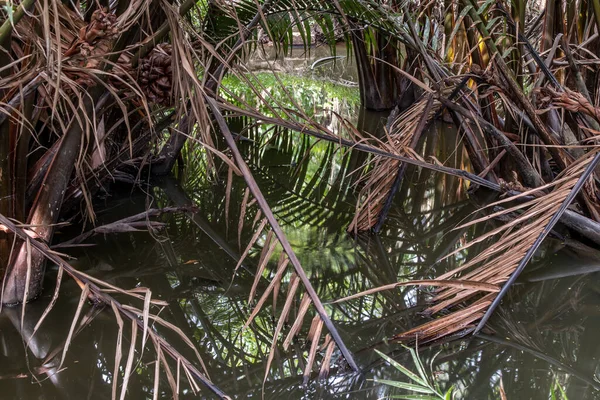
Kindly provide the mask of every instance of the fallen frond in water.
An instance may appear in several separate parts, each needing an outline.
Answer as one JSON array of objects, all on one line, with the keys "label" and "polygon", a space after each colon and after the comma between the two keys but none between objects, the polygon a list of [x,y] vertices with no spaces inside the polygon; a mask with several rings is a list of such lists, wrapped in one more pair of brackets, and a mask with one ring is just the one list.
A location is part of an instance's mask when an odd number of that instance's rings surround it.
[{"label": "fallen frond in water", "polygon": [[[291,264],[293,268],[288,286],[288,293],[273,336],[270,354],[266,364],[264,382],[268,377],[276,346],[284,324],[288,318],[291,308],[297,297],[300,284],[301,282],[305,292],[307,303],[303,299],[301,307],[307,307],[312,303],[317,313],[312,323],[317,327],[309,333],[308,341],[312,342],[304,375],[305,382],[309,377],[316,358],[316,352],[321,339],[321,331],[324,325],[348,364],[354,371],[358,372],[358,367],[320,300],[293,249],[257,184],[251,172],[238,149],[219,107],[218,103],[214,99],[207,96],[206,100],[225,139],[232,153],[237,166],[244,178],[249,189],[269,224],[271,229],[267,234],[267,240],[260,258],[258,269],[250,294],[249,303],[254,296],[258,282],[277,244],[284,248],[278,264],[276,273],[267,289],[262,296],[247,322],[246,327],[250,324],[263,305],[270,293],[281,282],[287,265]],[[322,360],[330,362],[330,356],[325,355]],[[244,203],[246,205],[248,195],[246,191]],[[326,342],[324,348],[330,344]],[[298,325],[302,324],[302,318]],[[306,308],[302,314],[306,313]]]},{"label": "fallen frond in water", "polygon": [[416,158],[413,152],[410,157],[395,153],[395,150],[388,148],[384,149],[380,148],[378,143],[372,144],[365,139],[361,140],[354,140],[345,138],[337,135],[327,130],[316,130],[306,126],[306,124],[294,121],[287,121],[280,118],[270,117],[254,110],[247,110],[225,102],[220,102],[219,107],[227,111],[257,119],[266,123],[271,123],[317,139],[337,144],[341,147],[366,153],[371,155],[386,157],[407,164],[456,177],[495,191],[501,192],[506,191],[498,184],[490,181],[468,171],[455,168],[447,167],[438,163],[431,163]]},{"label": "fallen frond in water", "polygon": [[386,285],[368,290],[346,297],[334,301],[333,303],[338,303],[351,300],[353,299],[387,290],[391,290],[403,286],[420,286],[443,287],[447,287],[461,289],[470,289],[485,292],[499,292],[500,290],[499,286],[483,282],[460,280],[413,280],[415,281],[393,283],[393,284]]},{"label": "fallen frond in water", "polygon": [[74,238],[69,240],[52,246],[52,249],[74,247],[78,245],[94,235],[101,234],[119,233],[128,232],[137,232],[164,228],[166,224],[156,221],[151,221],[150,218],[160,216],[167,213],[189,212],[194,210],[190,207],[168,207],[160,209],[150,209],[146,211],[126,218],[97,227]]},{"label": "fallen frond in water", "polygon": [[460,266],[436,278],[433,284],[429,281],[408,281],[372,289],[341,300],[348,300],[401,286],[414,285],[440,286],[432,298],[432,304],[425,312],[431,315],[442,315],[429,322],[410,330],[394,336],[391,340],[429,342],[456,333],[474,331],[476,322],[482,319],[498,295],[498,288],[512,277],[516,277],[519,271],[529,259],[543,238],[554,225],[574,196],[582,187],[582,177],[585,182],[589,173],[599,160],[595,152],[591,152],[572,164],[552,183],[546,186],[553,188],[550,192],[514,205],[509,205],[520,198],[526,198],[528,193],[512,196],[497,201],[484,208],[506,207],[490,215],[470,221],[455,228],[462,229],[486,221],[495,216],[509,216],[508,221],[486,233],[466,243],[446,256],[449,257],[459,253],[467,253],[470,248],[478,243],[488,244],[485,248],[471,257]]},{"label": "fallen frond in water", "polygon": [[[172,372],[163,354],[169,355],[183,370],[193,391],[197,391],[198,385],[195,381],[199,381],[219,397],[225,399],[229,398],[223,391],[213,384],[207,374],[199,354],[190,340],[185,336],[181,330],[149,311],[152,306],[164,307],[168,304],[163,301],[153,299],[149,289],[139,288],[132,290],[120,289],[79,271],[41,241],[29,237],[27,233],[0,213],[0,223],[22,240],[26,241],[33,248],[49,260],[57,265],[59,269],[59,277],[57,281],[57,286],[53,299],[36,325],[31,335],[33,337],[54,305],[57,299],[63,271],[72,277],[83,288],[75,315],[66,341],[63,347],[60,365],[64,362],[69,346],[79,323],[79,316],[86,301],[90,300],[95,303],[110,306],[115,314],[119,328],[117,342],[115,370],[118,374],[121,355],[120,345],[122,341],[123,329],[123,319],[129,320],[131,324],[131,344],[123,378],[120,400],[124,398],[132,365],[135,358],[137,331],[141,330],[142,340],[140,355],[144,351],[146,340],[150,339],[154,345],[161,364],[166,374],[172,377]],[[176,333],[188,346],[194,350],[204,371],[203,373],[195,365],[172,346],[149,325],[150,320]],[[143,300],[143,309],[137,308],[123,304],[107,293],[113,289],[130,297]],[[116,374],[113,378],[113,388],[116,388],[118,377]],[[179,387],[179,383],[175,382],[170,386],[175,389]],[[173,396],[178,399],[178,392],[174,389]],[[113,399],[116,400],[116,391],[113,389]]]},{"label": "fallen frond in water", "polygon": [[[449,255],[464,251],[479,242],[489,243],[488,247],[457,268],[438,277],[437,280],[443,281],[455,277],[497,285],[504,284],[514,273],[517,268],[561,207],[562,203],[571,195],[582,174],[593,160],[593,154],[588,154],[571,165],[553,184],[553,190],[547,194],[519,205],[507,208],[501,213],[505,215],[517,212],[517,216],[502,225],[467,243]],[[421,341],[431,341],[446,335],[466,329],[474,329],[473,323],[482,317],[497,295],[491,294],[480,297],[480,290],[453,288],[443,288],[435,294],[432,300],[434,304],[428,308],[427,312],[433,315],[460,306],[460,309],[419,327],[395,336],[395,340],[411,340],[417,338]],[[509,197],[491,204],[487,207],[503,205],[516,199]],[[469,226],[482,221],[477,218],[464,226]]]},{"label": "fallen frond in water", "polygon": [[[391,194],[399,175],[401,175],[400,168],[405,168],[407,164],[402,164],[400,161],[383,156],[376,156],[369,167],[369,173],[362,178],[365,182],[360,191],[355,216],[347,230],[354,233],[371,230],[379,221],[383,209]],[[426,124],[438,111],[441,103],[434,101],[432,94],[420,100],[403,113],[397,116],[391,123],[385,137],[379,141],[381,149],[394,154],[415,158],[414,149]]]}]

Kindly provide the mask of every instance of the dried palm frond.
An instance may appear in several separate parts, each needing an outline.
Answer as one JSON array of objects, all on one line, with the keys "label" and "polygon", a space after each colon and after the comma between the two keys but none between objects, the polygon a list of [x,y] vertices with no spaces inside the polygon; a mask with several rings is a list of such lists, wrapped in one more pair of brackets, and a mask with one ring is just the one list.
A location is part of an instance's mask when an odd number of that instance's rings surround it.
[{"label": "dried palm frond", "polygon": [[[359,232],[371,230],[378,221],[382,210],[389,196],[393,185],[397,177],[401,162],[384,156],[375,156],[367,173],[360,179],[365,183],[360,191],[355,216],[348,229],[349,232]],[[393,120],[385,138],[380,141],[381,148],[387,152],[413,158],[418,158],[410,147],[415,145],[425,125],[440,109],[441,104],[429,96],[423,98]]]},{"label": "dried palm frond", "polygon": [[[587,154],[572,164],[553,182],[542,187],[494,202],[483,208],[500,208],[500,210],[456,227],[456,231],[501,216],[508,216],[507,221],[496,228],[464,244],[446,257],[465,252],[477,243],[490,243],[486,248],[458,267],[437,277],[433,283],[428,281],[409,281],[373,289],[339,300],[343,301],[385,290],[393,289],[399,286],[414,285],[439,286],[432,299],[432,304],[425,312],[431,315],[444,314],[438,318],[408,331],[395,335],[391,340],[404,341],[417,340],[421,343],[430,342],[445,336],[464,331],[472,331],[475,327],[474,323],[481,319],[497,296],[498,287],[509,280],[518,268],[522,268],[530,255],[547,232],[550,223],[554,224],[566,202],[573,198],[575,185],[582,185],[581,179],[583,174],[591,172],[590,168],[598,162],[595,152]],[[514,206],[509,204],[516,200],[525,201]],[[546,189],[552,189],[549,193],[543,194]],[[535,194],[540,197],[527,197]]]},{"label": "dried palm frond", "polygon": [[[513,206],[472,221],[455,229],[471,226],[497,215],[518,214],[502,225],[479,237],[470,241],[449,255],[465,251],[476,243],[490,242],[489,246],[461,266],[438,277],[441,281],[457,277],[461,279],[500,285],[508,280],[544,231],[569,195],[592,160],[594,154],[587,154],[569,166],[553,183],[545,185],[552,188],[551,192],[519,205]],[[451,312],[447,315],[407,332],[397,335],[394,339],[398,340],[415,339],[430,341],[445,335],[467,328],[473,328],[471,324],[481,318],[496,295],[490,294],[480,297],[480,291],[467,288],[443,288],[437,292],[432,300],[434,304],[426,310],[432,315],[471,302],[458,311]],[[515,197],[510,197],[493,203],[487,207],[505,205],[519,197],[532,193],[539,192],[539,188]]]},{"label": "dried palm frond", "polygon": [[588,101],[584,95],[566,88],[561,92],[555,90],[550,87],[544,87],[539,90],[543,96],[540,100],[542,104],[551,105],[563,108],[566,110],[573,112],[580,112],[592,117],[599,121],[600,121],[600,108],[596,107]]},{"label": "dried palm frond", "polygon": [[[302,294],[302,298],[296,320],[288,334],[285,343],[289,343],[298,332],[308,308],[312,304],[316,311],[308,339],[312,343],[308,356],[307,365],[304,371],[304,379],[307,380],[317,357],[317,350],[321,341],[323,326],[325,326],[347,363],[354,371],[358,371],[358,367],[336,328],[327,313],[287,238],[274,215],[237,147],[229,129],[217,103],[213,98],[206,96],[206,100],[231,151],[237,167],[241,172],[246,182],[248,188],[244,198],[245,208],[255,201],[272,229],[267,232],[267,240],[261,254],[255,280],[250,293],[250,302],[256,293],[258,283],[276,246],[280,245],[283,251],[279,259],[275,274],[268,287],[261,296],[245,325],[249,326],[261,309],[272,292],[276,296],[274,290],[279,287],[285,275],[287,266],[291,263],[293,270],[290,274],[285,303],[279,316],[272,341],[270,353],[265,370],[264,381],[268,377],[276,346],[285,324],[298,297]],[[251,243],[255,241],[265,224],[261,224],[260,232],[255,233]],[[331,356],[326,353],[322,356],[324,361],[330,362]],[[247,202],[248,192],[254,196],[254,200]],[[324,374],[329,368],[322,365],[321,370]],[[321,348],[324,350],[330,343],[326,342]],[[246,254],[251,244],[247,248]]]},{"label": "dried palm frond", "polygon": [[[150,311],[152,307],[165,307],[167,303],[152,298],[152,294],[149,289],[137,287],[131,290],[126,290],[119,288],[79,271],[71,265],[57,253],[49,249],[47,245],[34,237],[29,232],[18,226],[0,213],[0,224],[7,230],[13,233],[19,238],[27,242],[27,246],[30,253],[34,249],[59,267],[59,276],[57,280],[57,286],[52,301],[42,315],[30,336],[29,341],[34,336],[56,302],[63,272],[71,276],[81,287],[82,291],[70,330],[61,352],[60,365],[64,362],[71,340],[78,326],[80,313],[87,300],[111,307],[114,313],[119,327],[115,360],[115,375],[119,372],[119,365],[122,355],[121,347],[123,331],[123,318],[131,321],[131,335],[130,348],[124,370],[120,399],[125,397],[136,351],[136,342],[139,328],[142,335],[142,342],[140,352],[142,354],[148,337],[155,346],[159,360],[157,364],[162,364],[165,372],[169,376],[173,376],[163,354],[168,355],[177,362],[178,368],[182,368],[189,382],[191,389],[195,392],[199,390],[196,380],[201,382],[219,397],[225,399],[229,398],[224,392],[211,382],[198,352],[190,340],[177,327]],[[204,372],[200,371],[194,364],[173,347],[153,329],[148,326],[150,321],[173,331],[194,351]],[[119,302],[109,293],[117,293],[125,295],[132,299],[138,299],[143,301],[143,307],[139,308]],[[116,399],[116,391],[118,375],[113,377],[113,399]],[[174,390],[173,395],[178,398],[178,384],[171,385]],[[23,301],[23,314],[27,303]]]}]

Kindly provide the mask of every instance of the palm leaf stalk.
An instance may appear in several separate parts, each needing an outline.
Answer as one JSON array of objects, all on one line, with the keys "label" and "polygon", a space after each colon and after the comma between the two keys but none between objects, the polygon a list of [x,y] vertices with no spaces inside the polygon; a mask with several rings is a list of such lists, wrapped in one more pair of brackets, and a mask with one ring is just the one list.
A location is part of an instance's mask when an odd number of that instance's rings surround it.
[{"label": "palm leaf stalk", "polygon": [[218,106],[222,109],[255,118],[269,123],[273,123],[300,133],[325,141],[338,144],[341,146],[360,151],[370,154],[383,156],[389,158],[408,164],[457,177],[487,188],[497,191],[502,191],[500,185],[467,171],[459,169],[431,163],[397,154],[381,148],[379,146],[366,144],[360,141],[354,141],[335,135],[328,131],[320,131],[308,128],[303,124],[292,121],[288,121],[278,118],[274,118],[252,110],[246,110],[232,104],[221,101]]},{"label": "palm leaf stalk", "polygon": [[[253,110],[247,110],[221,100],[218,107],[239,115],[245,115],[267,123],[271,123],[287,128],[300,134],[307,135],[325,141],[337,144],[344,147],[376,156],[386,157],[404,163],[462,179],[476,185],[487,188],[499,193],[504,193],[510,196],[519,195],[519,191],[488,180],[465,170],[448,167],[435,163],[431,163],[415,158],[399,155],[379,146],[367,144],[363,141],[354,141],[335,135],[330,132],[322,132],[307,128],[305,124],[296,123],[290,120],[285,120],[268,116]],[[600,243],[600,225],[595,221],[585,216],[571,210],[566,210],[562,217],[561,222],[580,234],[596,243]],[[577,110],[587,110],[589,106],[577,105]],[[517,197],[517,199],[527,199],[527,197]],[[440,98],[443,103],[448,101]]]},{"label": "palm leaf stalk", "polygon": [[[340,350],[346,361],[355,372],[359,372],[359,368],[355,362],[351,353],[347,348],[337,330],[330,319],[322,303],[309,280],[292,248],[259,188],[237,147],[225,120],[222,116],[217,102],[213,99],[207,96],[206,100],[229,147],[232,152],[237,165],[244,177],[250,191],[256,199],[262,212],[269,223],[272,229],[305,289],[320,318],[321,323],[326,326],[334,341]],[[312,340],[314,346],[319,340],[320,335],[316,335]],[[280,321],[284,321],[285,317],[280,317]],[[274,341],[278,338],[274,337]]]},{"label": "palm leaf stalk", "polygon": [[576,196],[586,183],[600,161],[600,153],[597,153],[583,172],[575,185],[561,204],[558,210],[552,216],[550,220],[536,239],[507,281],[488,309],[475,329],[473,334],[477,334],[485,325],[503,298],[519,276],[547,236],[559,220]]}]

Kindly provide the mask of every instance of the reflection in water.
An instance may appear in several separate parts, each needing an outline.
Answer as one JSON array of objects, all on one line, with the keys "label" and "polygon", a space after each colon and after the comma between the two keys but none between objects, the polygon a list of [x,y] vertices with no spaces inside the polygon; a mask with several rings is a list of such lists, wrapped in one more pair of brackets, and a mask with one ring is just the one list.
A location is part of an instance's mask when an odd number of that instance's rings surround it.
[{"label": "reflection in water", "polygon": [[[289,281],[285,278],[271,307],[265,307],[250,328],[242,329],[250,311],[247,302],[265,237],[260,238],[236,274],[235,269],[243,249],[254,233],[255,208],[250,207],[238,224],[246,185],[235,177],[228,211],[225,205],[225,184],[206,184],[203,164],[189,152],[187,170],[176,178],[168,178],[132,195],[128,191],[107,200],[97,215],[106,223],[155,207],[195,205],[194,213],[164,216],[167,229],[148,233],[126,233],[97,238],[95,247],[73,250],[79,269],[123,288],[148,287],[155,296],[170,303],[159,315],[179,327],[196,345],[213,381],[229,395],[241,398],[290,399],[375,399],[398,393],[390,388],[379,385],[368,379],[403,379],[373,353],[374,346],[391,354],[411,369],[410,359],[400,346],[386,343],[385,339],[423,323],[428,317],[420,314],[430,297],[428,290],[404,287],[326,307],[344,339],[366,371],[363,377],[348,373],[339,358],[325,380],[312,379],[305,388],[301,384],[308,347],[305,338],[310,322],[287,350],[276,348],[268,381],[262,383],[273,331]],[[449,258],[442,257],[495,224],[491,221],[455,232],[454,227],[477,214],[478,205],[466,195],[467,186],[454,178],[410,167],[381,235],[352,237],[345,233],[356,203],[353,190],[366,156],[298,135],[236,120],[231,123],[244,138],[241,145],[258,183],[281,223],[322,301],[326,303],[373,287],[414,279],[429,279],[449,270],[486,246],[484,242]],[[571,399],[592,399],[598,397],[596,378],[600,350],[595,342],[599,321],[599,287],[594,278],[599,259],[591,251],[551,240],[492,321],[495,336],[465,337],[419,350],[426,365],[431,363],[444,390],[454,384],[461,399],[498,399],[501,378],[509,399],[546,399],[555,378],[565,386]],[[57,304],[38,333],[31,339],[31,331],[53,295],[49,289],[41,300],[28,305],[23,324],[18,309],[4,309],[0,318],[0,342],[3,361],[0,368],[0,385],[4,398],[35,399],[110,399],[118,327],[112,314],[86,305],[84,322],[77,329],[62,369],[58,370],[66,336],[76,309],[79,290],[73,282],[65,281]],[[425,155],[433,155],[448,166],[463,167],[464,159],[460,138],[452,128],[439,123],[422,139],[418,150]],[[155,355],[148,347],[131,375],[128,399],[152,398]],[[381,128],[383,115],[359,115],[356,122],[374,135]],[[159,398],[172,398],[165,373],[160,375]],[[273,272],[273,262],[259,282],[258,292],[264,291]],[[180,349],[186,349],[173,333],[155,328]],[[198,398],[182,383],[180,398]],[[24,342],[30,341],[29,357],[25,357]],[[129,348],[129,335],[125,332],[123,349]],[[219,180],[227,180],[227,170]]]}]

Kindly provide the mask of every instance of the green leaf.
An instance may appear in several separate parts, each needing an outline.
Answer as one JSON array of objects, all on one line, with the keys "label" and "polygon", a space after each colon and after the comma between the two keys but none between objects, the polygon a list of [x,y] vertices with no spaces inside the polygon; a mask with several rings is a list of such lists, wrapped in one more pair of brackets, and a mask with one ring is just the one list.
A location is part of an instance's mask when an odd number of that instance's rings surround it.
[{"label": "green leaf", "polygon": [[11,22],[9,23],[14,26],[14,16],[13,18],[14,12],[14,7],[11,1],[10,1],[5,5],[4,4],[3,8],[7,15],[7,19]]},{"label": "green leaf", "polygon": [[514,48],[512,46],[506,50],[502,55],[502,58],[506,58],[509,57]]},{"label": "green leaf", "polygon": [[409,378],[415,382],[416,382],[423,386],[428,386],[427,381],[420,378],[415,374],[399,363],[388,356],[377,350],[375,350],[380,356],[390,364]]},{"label": "green leaf", "polygon": [[501,17],[495,17],[489,21],[486,25],[486,28],[489,32],[493,26],[500,18]]},{"label": "green leaf", "polygon": [[455,385],[451,386],[445,394],[444,396],[444,400],[452,400],[454,396],[453,395],[454,390],[454,386]]},{"label": "green leaf", "polygon": [[426,395],[392,395],[394,396],[389,396],[389,398],[393,399],[414,400],[436,400],[440,399],[437,397]]},{"label": "green leaf", "polygon": [[416,350],[405,346],[404,347],[408,349],[411,354],[414,363],[423,381],[424,381],[426,386],[430,387],[429,380],[424,367]]},{"label": "green leaf", "polygon": [[312,38],[311,25],[309,20],[305,19],[303,23],[304,25],[304,29],[306,33],[306,37],[305,50],[306,52],[307,50],[310,55],[310,50],[312,43]]},{"label": "green leaf", "polygon": [[491,6],[489,5],[495,1],[496,0],[488,0],[484,2],[477,11],[477,14],[481,17],[489,6]]},{"label": "green leaf", "polygon": [[561,384],[559,383],[557,378],[555,376],[555,383],[557,387],[558,388],[561,395],[562,400],[568,400],[568,397]]},{"label": "green leaf", "polygon": [[415,392],[420,393],[434,394],[435,392],[429,388],[424,386],[412,384],[407,383],[403,382],[387,380],[375,380],[375,382],[384,384],[390,386]]}]

